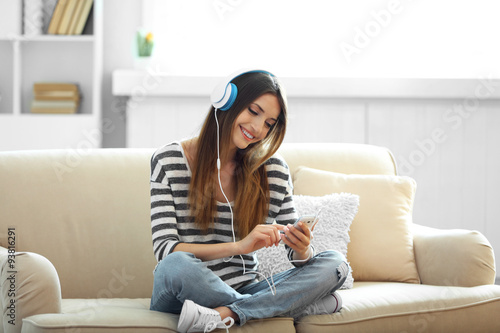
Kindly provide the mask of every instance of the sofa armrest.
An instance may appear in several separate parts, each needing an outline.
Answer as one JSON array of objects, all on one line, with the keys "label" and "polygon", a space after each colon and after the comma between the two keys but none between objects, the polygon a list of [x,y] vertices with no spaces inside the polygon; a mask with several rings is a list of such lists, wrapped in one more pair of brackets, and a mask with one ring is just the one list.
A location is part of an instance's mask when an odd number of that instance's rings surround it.
[{"label": "sofa armrest", "polygon": [[6,248],[0,247],[0,294],[3,331],[6,333],[17,332],[21,332],[22,323],[22,319],[31,315],[47,313],[61,313],[61,289],[58,275],[54,267],[50,261],[44,257],[38,254],[27,252],[17,252],[11,257],[14,261],[8,262],[9,254]]},{"label": "sofa armrest", "polygon": [[435,285],[469,287],[490,284],[494,284],[495,278],[495,266],[494,253],[492,247],[484,235],[477,231],[457,229],[444,230],[432,228],[414,224],[412,226],[416,263],[422,284]]}]

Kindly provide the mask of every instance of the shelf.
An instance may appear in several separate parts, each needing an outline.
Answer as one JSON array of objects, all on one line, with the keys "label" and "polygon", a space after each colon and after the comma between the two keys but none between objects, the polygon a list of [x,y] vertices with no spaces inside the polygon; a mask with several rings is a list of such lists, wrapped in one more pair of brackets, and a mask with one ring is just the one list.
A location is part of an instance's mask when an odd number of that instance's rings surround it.
[{"label": "shelf", "polygon": [[19,35],[21,36],[15,36],[7,38],[0,38],[0,41],[15,42],[13,41],[28,42],[93,42],[95,39],[93,35],[47,35],[29,36],[25,36]]},{"label": "shelf", "polygon": [[[3,34],[0,38],[0,53],[2,57],[0,64],[0,150],[64,148],[83,144],[87,147],[101,147],[101,132],[102,42],[102,0],[94,0],[91,13],[82,35],[61,35],[45,34],[35,35],[23,34],[18,31]],[[69,82],[78,84],[81,96],[78,113],[66,114],[39,114],[30,112],[31,101],[33,100],[33,85],[37,82]],[[17,23],[22,23],[22,13],[17,14]]]},{"label": "shelf", "polygon": [[78,117],[81,119],[86,117],[91,118],[94,116],[91,114],[78,113],[68,114],[46,113],[48,114],[42,113],[39,114],[35,113],[23,113],[19,114],[5,113],[0,113],[0,119],[12,118],[16,118],[25,119],[34,118],[39,119],[39,118],[62,119],[66,119],[72,117]]},{"label": "shelf", "polygon": [[[23,66],[23,71],[20,76],[21,80],[20,90],[21,96],[20,113],[29,113],[31,102],[33,99],[33,84],[36,82],[66,82],[78,84],[81,96],[80,105],[80,113],[89,114],[93,113],[93,108],[92,101],[95,94],[93,82],[94,78],[93,68],[94,62],[92,45],[77,43],[70,44],[66,43],[51,43],[47,44],[31,43],[22,43],[22,52],[20,59]],[[36,66],[40,58],[44,60],[43,66]]]}]

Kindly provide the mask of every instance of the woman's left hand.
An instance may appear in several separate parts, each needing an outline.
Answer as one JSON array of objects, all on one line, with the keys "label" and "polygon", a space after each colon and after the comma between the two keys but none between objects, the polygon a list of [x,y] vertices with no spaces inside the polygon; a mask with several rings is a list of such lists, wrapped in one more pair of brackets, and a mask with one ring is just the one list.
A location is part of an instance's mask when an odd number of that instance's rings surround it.
[{"label": "woman's left hand", "polygon": [[294,250],[295,254],[294,256],[294,260],[304,260],[308,259],[310,255],[312,250],[310,245],[312,237],[312,234],[308,227],[302,222],[299,222],[298,228],[296,228],[290,224],[289,224],[283,228],[284,234],[281,234],[281,238],[283,243],[287,245]]}]

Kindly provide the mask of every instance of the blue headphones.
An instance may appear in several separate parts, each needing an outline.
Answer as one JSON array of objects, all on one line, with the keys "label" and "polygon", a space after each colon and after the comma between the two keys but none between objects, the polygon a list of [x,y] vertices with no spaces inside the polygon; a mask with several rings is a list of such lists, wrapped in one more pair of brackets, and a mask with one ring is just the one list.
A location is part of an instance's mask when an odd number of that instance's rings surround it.
[{"label": "blue headphones", "polygon": [[211,97],[211,101],[213,106],[217,109],[223,111],[227,111],[233,104],[237,96],[238,90],[235,84],[231,83],[233,79],[247,73],[253,73],[255,72],[268,74],[273,77],[275,76],[268,71],[256,69],[243,69],[245,70],[240,70],[232,74],[216,86],[212,92]]}]

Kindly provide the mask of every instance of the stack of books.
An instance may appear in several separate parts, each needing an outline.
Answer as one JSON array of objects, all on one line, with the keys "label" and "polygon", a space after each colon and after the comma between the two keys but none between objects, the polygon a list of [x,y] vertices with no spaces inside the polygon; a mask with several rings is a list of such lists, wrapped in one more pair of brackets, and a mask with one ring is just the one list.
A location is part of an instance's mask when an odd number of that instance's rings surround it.
[{"label": "stack of books", "polygon": [[58,0],[51,18],[47,32],[50,34],[75,35],[81,35],[88,19],[93,2],[93,0]]},{"label": "stack of books", "polygon": [[31,106],[31,112],[33,113],[72,114],[77,112],[80,101],[80,95],[78,85],[71,83],[35,83],[33,86],[33,93],[34,97]]}]

